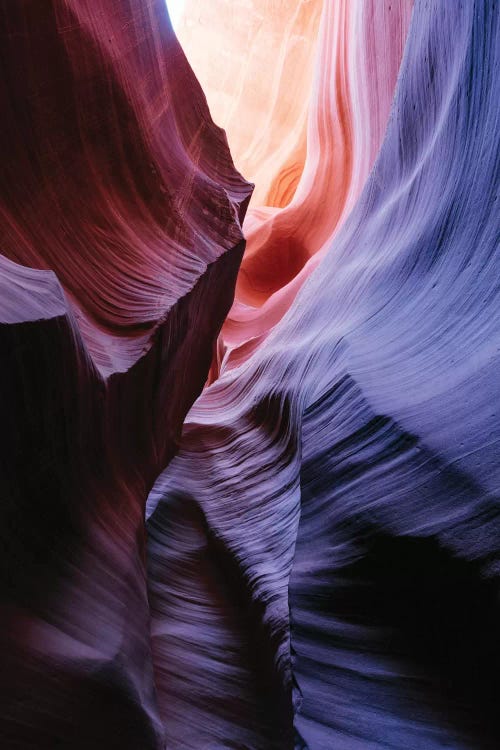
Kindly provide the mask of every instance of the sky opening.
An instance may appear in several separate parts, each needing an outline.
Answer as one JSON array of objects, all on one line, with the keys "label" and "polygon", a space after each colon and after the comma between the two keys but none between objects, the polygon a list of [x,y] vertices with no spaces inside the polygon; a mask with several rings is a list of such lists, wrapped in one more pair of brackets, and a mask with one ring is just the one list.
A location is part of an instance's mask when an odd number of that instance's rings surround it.
[{"label": "sky opening", "polygon": [[182,13],[183,7],[185,3],[185,0],[167,0],[167,5],[172,23],[174,29],[176,29],[180,20]]}]

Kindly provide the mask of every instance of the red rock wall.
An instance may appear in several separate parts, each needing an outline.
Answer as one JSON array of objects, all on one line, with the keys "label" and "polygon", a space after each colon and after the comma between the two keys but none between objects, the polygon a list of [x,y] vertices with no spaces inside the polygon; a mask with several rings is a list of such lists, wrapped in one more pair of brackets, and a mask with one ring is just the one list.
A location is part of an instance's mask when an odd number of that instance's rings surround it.
[{"label": "red rock wall", "polygon": [[0,4],[2,115],[0,336],[2,344],[2,492],[1,541],[3,610],[1,636],[2,670],[0,733],[2,747],[143,748],[163,747],[163,730],[158,720],[149,641],[149,617],[144,564],[144,504],[153,480],[175,452],[184,416],[204,384],[216,338],[233,297],[234,282],[244,246],[241,225],[251,189],[234,168],[223,132],[212,123],[200,88],[171,29],[164,2],[5,1]]}]

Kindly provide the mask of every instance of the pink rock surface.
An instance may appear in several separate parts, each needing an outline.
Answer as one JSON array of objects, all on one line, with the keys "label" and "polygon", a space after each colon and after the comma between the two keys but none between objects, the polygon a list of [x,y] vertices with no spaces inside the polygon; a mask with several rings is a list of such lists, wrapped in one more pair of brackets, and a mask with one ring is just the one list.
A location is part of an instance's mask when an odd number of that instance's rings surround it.
[{"label": "pink rock surface", "polygon": [[225,128],[237,168],[256,185],[252,200],[255,205],[285,206],[292,198],[303,170],[307,144],[307,121],[314,70],[317,63],[318,32],[324,0],[279,0],[271,2],[264,0],[213,0],[209,3],[203,0],[187,0],[181,4],[176,32],[206,95],[214,121]]},{"label": "pink rock surface", "polygon": [[186,0],[177,32],[206,93],[214,117],[227,131],[236,163],[257,185],[245,223],[247,247],[238,279],[235,302],[223,329],[212,374],[242,362],[255,350],[285,313],[300,288],[351,211],[369,175],[384,136],[414,0],[399,0],[390,3],[368,2],[281,2],[269,4],[263,0],[235,3],[227,10],[224,0],[208,5],[198,0]]},{"label": "pink rock surface", "polygon": [[310,92],[307,137],[307,153],[302,174],[291,202],[282,208],[252,206],[245,223],[247,248],[238,278],[235,302],[223,329],[222,338],[227,352],[225,366],[231,367],[245,360],[286,312],[304,281],[315,267],[351,211],[364,186],[373,165],[385,132],[413,5],[412,0],[399,0],[392,3],[352,3],[348,2],[324,3],[319,33],[319,44],[314,79]]}]

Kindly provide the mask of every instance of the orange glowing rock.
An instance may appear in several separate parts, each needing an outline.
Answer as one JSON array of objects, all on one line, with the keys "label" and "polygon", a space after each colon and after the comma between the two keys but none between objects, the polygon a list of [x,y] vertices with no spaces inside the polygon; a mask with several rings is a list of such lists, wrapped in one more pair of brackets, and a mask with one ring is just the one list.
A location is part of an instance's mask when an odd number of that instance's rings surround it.
[{"label": "orange glowing rock", "polygon": [[214,120],[226,129],[235,162],[246,177],[256,182],[254,197],[244,225],[247,247],[238,279],[235,302],[222,331],[213,377],[220,367],[229,367],[246,359],[287,310],[303,282],[320,260],[325,243],[330,243],[350,213],[365,184],[381,144],[386,127],[413,6],[412,0],[354,3],[347,0],[271,3],[260,0],[228,4],[222,0],[207,5],[200,0],[188,0],[178,32],[181,42],[207,96]]},{"label": "orange glowing rock", "polygon": [[307,117],[310,89],[314,71],[316,46],[322,6],[322,0],[278,0],[271,3],[267,0],[237,0],[229,3],[225,0],[186,0],[177,31],[178,37],[207,97],[213,119],[226,130],[233,158],[238,169],[256,185],[254,203],[282,207],[291,201],[302,172],[306,153]]}]

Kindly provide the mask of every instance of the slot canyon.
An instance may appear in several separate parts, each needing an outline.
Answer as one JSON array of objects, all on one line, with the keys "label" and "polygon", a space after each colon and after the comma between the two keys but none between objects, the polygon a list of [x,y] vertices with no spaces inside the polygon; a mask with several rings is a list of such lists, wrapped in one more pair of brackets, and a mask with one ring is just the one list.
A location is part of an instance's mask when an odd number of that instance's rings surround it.
[{"label": "slot canyon", "polygon": [[0,749],[18,750],[496,750],[500,745],[500,216],[500,8],[497,0],[0,0],[2,115],[0,189],[1,512]]}]

